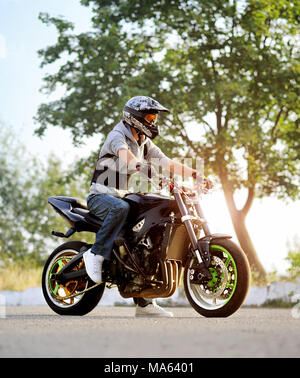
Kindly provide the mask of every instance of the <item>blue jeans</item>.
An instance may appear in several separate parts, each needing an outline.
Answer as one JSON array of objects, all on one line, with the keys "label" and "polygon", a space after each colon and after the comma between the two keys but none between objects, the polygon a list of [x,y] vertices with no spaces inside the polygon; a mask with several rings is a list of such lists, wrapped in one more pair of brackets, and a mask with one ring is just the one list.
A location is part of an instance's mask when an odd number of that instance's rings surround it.
[{"label": "blue jeans", "polygon": [[91,249],[94,254],[102,255],[105,259],[110,260],[114,241],[126,222],[127,215],[128,215],[130,206],[127,202],[120,198],[119,198],[105,194],[90,194],[87,198],[87,204],[89,211],[103,221],[102,225],[96,235],[96,240]]},{"label": "blue jeans", "polygon": [[[110,259],[114,241],[124,225],[130,208],[127,202],[119,198],[104,194],[92,194],[87,197],[87,203],[89,211],[103,221],[103,223],[96,235],[96,240],[91,249],[93,253],[102,255],[106,259]],[[152,299],[140,298],[133,298],[135,303],[139,306],[144,307],[152,303]]]}]

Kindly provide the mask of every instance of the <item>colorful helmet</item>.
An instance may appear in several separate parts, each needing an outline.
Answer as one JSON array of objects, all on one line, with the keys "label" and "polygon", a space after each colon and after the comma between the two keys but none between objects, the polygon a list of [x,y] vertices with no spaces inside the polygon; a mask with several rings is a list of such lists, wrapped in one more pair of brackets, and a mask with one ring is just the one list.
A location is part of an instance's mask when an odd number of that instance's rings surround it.
[{"label": "colorful helmet", "polygon": [[140,133],[145,135],[151,139],[154,139],[158,134],[158,128],[155,124],[158,112],[169,112],[169,110],[161,105],[160,103],[153,99],[149,97],[145,96],[135,96],[128,101],[125,105],[123,111],[123,115],[125,120],[129,125],[133,127]]}]

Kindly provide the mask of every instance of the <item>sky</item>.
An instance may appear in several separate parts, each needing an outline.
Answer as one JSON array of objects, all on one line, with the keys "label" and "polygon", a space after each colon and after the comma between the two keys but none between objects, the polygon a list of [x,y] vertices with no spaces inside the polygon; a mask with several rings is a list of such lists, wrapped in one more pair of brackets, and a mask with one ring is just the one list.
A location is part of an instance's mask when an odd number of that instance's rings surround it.
[{"label": "sky", "polygon": [[[29,153],[43,161],[52,151],[68,165],[77,157],[88,157],[91,151],[97,150],[101,140],[99,135],[85,139],[83,145],[76,149],[72,144],[71,134],[67,131],[54,127],[48,129],[44,137],[40,138],[34,135],[34,131],[37,127],[33,120],[39,104],[52,100],[39,91],[42,86],[42,77],[49,71],[48,67],[41,69],[37,50],[55,43],[57,35],[54,27],[48,27],[38,20],[39,12],[47,12],[52,16],[63,15],[67,20],[75,22],[76,32],[89,30],[91,10],[81,6],[78,0],[0,0],[0,120],[16,132],[20,141],[24,143]],[[288,242],[292,244],[295,237],[299,237],[300,213],[300,201],[292,202],[287,204],[274,198],[255,199],[246,221],[247,227],[261,261],[268,272],[275,270],[283,274],[288,267],[286,259],[288,251]],[[223,193],[219,190],[203,198],[203,206],[213,232],[223,232],[233,235],[233,240],[237,242],[224,198]],[[241,192],[238,196],[239,203],[243,202],[245,193]],[[194,131],[191,127],[191,137]]]}]

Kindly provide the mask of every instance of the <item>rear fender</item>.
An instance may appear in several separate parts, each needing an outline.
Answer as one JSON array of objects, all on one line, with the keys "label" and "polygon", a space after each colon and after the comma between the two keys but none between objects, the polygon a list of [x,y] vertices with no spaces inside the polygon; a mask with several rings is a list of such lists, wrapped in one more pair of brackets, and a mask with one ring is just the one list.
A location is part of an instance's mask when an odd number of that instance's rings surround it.
[{"label": "rear fender", "polygon": [[61,237],[68,237],[75,232],[87,231],[96,233],[99,229],[101,225],[100,221],[96,222],[94,218],[90,215],[88,210],[83,207],[78,201],[72,198],[66,197],[49,197],[48,200],[49,203],[59,215],[60,215],[71,225],[71,229],[65,234],[55,231],[54,231],[53,235]]}]

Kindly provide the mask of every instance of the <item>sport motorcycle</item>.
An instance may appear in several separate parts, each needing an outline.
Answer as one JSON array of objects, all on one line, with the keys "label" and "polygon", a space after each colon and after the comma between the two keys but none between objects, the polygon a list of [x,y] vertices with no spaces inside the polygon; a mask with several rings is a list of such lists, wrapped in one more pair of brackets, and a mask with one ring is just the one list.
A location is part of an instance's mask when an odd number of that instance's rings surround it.
[{"label": "sport motorcycle", "polygon": [[[201,205],[202,195],[208,192],[203,181],[198,180],[196,188],[191,189],[180,185],[172,178],[160,176],[159,181],[160,188],[167,186],[170,190],[171,196],[151,193],[129,193],[122,198],[131,205],[124,229],[125,240],[114,243],[111,260],[105,260],[103,264],[103,282],[96,284],[89,277],[86,272],[83,259],[83,253],[92,246],[84,241],[70,241],[62,244],[54,250],[48,258],[43,270],[42,281],[43,294],[47,303],[53,311],[61,315],[85,315],[95,308],[103,295],[105,288],[117,287],[122,298],[162,298],[171,297],[181,284],[184,288],[184,292],[191,306],[201,315],[207,317],[227,317],[239,309],[247,295],[250,279],[250,270],[246,256],[240,247],[232,241],[230,235],[219,233],[212,233],[203,212]],[[49,205],[69,223],[70,227],[66,233],[51,231],[54,236],[67,239],[76,232],[86,231],[97,233],[103,222],[88,211],[86,202],[80,199],[62,196],[53,196],[48,198]]]}]

